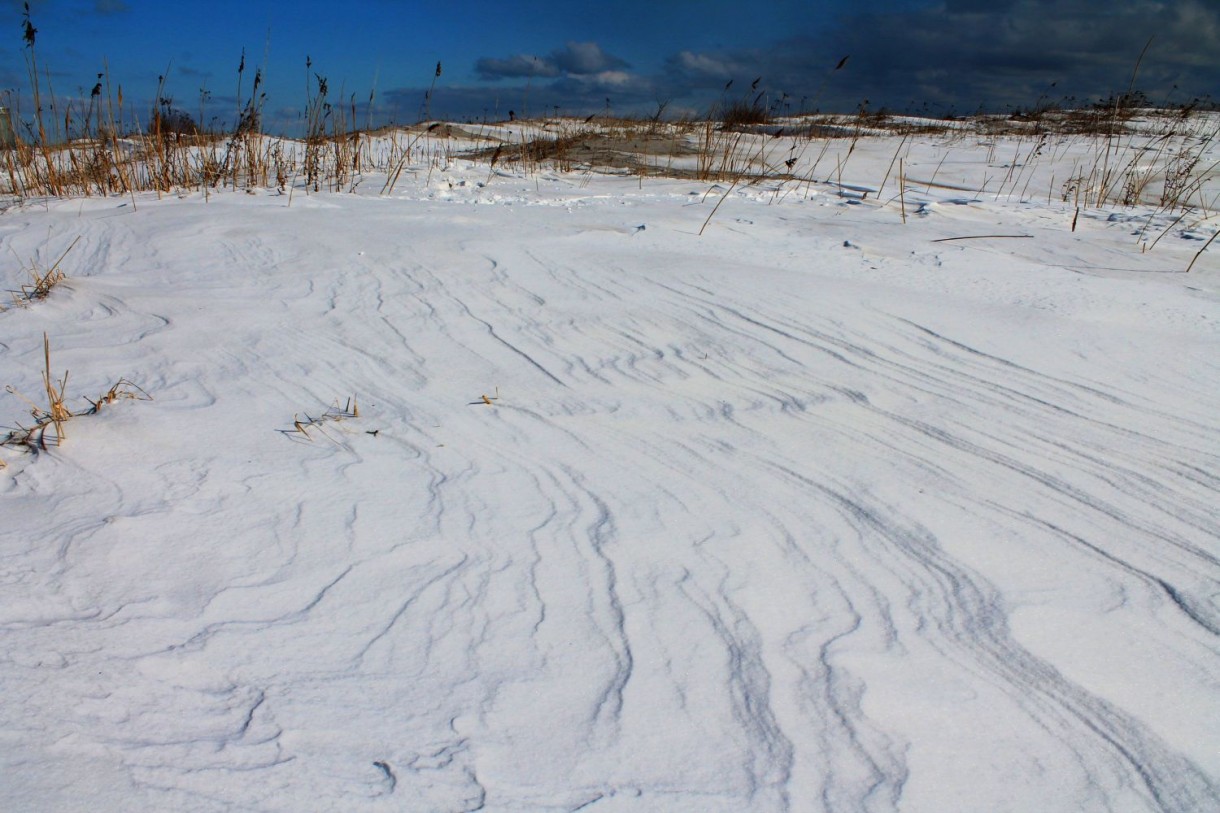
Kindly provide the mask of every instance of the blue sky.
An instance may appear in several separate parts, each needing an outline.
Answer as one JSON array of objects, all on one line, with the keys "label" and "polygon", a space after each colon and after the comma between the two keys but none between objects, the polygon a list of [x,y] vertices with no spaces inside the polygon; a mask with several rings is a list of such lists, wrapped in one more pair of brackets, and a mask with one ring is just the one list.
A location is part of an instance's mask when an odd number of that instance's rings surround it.
[{"label": "blue sky", "polygon": [[[267,129],[291,131],[305,106],[308,56],[314,73],[327,77],[331,102],[356,100],[362,124],[371,92],[373,123],[412,122],[422,117],[438,60],[443,66],[429,105],[432,116],[459,119],[558,112],[579,115],[605,110],[623,114],[651,114],[664,104],[667,115],[701,115],[719,100],[744,96],[755,78],[766,102],[789,112],[812,109],[853,111],[866,99],[872,109],[968,113],[1073,98],[1087,102],[1127,88],[1137,57],[1152,36],[1136,85],[1156,101],[1185,102],[1200,94],[1220,99],[1220,0],[1187,0],[671,0],[600,2],[569,0],[468,0],[464,2],[211,0],[30,0],[38,59],[59,98],[86,96],[103,67],[135,106],[150,106],[161,74],[175,106],[220,125],[235,119],[239,59],[246,54],[243,94],[249,94],[255,69],[263,69]],[[29,89],[20,0],[0,0],[0,89],[26,109]],[[850,57],[842,70],[831,72],[843,56]],[[209,94],[201,113],[201,89]]]}]

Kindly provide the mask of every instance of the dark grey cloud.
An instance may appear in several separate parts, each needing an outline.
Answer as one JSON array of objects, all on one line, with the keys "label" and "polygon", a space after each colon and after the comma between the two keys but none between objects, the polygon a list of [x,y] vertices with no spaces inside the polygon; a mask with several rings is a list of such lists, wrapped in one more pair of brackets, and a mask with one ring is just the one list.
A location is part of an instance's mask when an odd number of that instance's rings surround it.
[{"label": "dark grey cloud", "polygon": [[180,76],[190,78],[201,78],[205,79],[210,78],[214,75],[213,71],[198,69],[188,65],[180,65],[175,69],[175,73]]},{"label": "dark grey cloud", "polygon": [[112,15],[125,13],[131,9],[124,0],[95,0],[94,5],[94,11],[102,15]]},{"label": "dark grey cloud", "polygon": [[[548,115],[558,112],[564,115],[583,115],[608,109],[615,114],[631,115],[655,112],[659,96],[656,82],[651,78],[615,70],[589,74],[574,74],[560,77],[551,81],[509,85],[437,86],[428,107],[433,118],[504,120],[512,110],[518,117]],[[390,119],[397,123],[414,122],[422,116],[429,87],[396,88],[381,94],[376,113],[379,122]]]},{"label": "dark grey cloud", "polygon": [[[1211,0],[1123,0],[947,0],[910,12],[878,11],[844,17],[835,28],[821,35],[789,39],[766,48],[713,52],[682,51],[669,58],[664,69],[670,93],[677,97],[706,98],[730,79],[747,82],[760,75],[772,96],[783,93],[823,109],[850,110],[867,98],[871,107],[952,109],[968,113],[979,107],[995,110],[1073,97],[1080,104],[1127,91],[1139,54],[1153,37],[1134,84],[1154,101],[1184,102],[1197,95],[1220,97],[1220,4]],[[852,55],[844,71],[831,72],[839,57]]]},{"label": "dark grey cloud", "polygon": [[[654,72],[640,73],[596,43],[570,43],[543,56],[526,55],[478,60],[477,73],[491,85],[437,89],[431,113],[459,118],[506,117],[508,110],[584,114],[605,110],[607,97],[613,113],[650,114],[663,102],[670,114],[702,115],[724,101],[756,97],[780,111],[853,111],[867,99],[870,109],[969,113],[979,109],[997,111],[1045,102],[1084,105],[1127,91],[1138,58],[1152,37],[1133,85],[1154,102],[1184,103],[1199,95],[1220,101],[1220,0],[931,0],[901,12],[886,4],[858,4],[866,10],[844,16],[826,30],[747,48],[705,50],[677,47]],[[399,120],[414,120],[427,88],[403,88],[384,95],[394,100]],[[851,55],[843,70],[834,70],[842,57]]]},{"label": "dark grey cloud", "polygon": [[997,11],[1006,11],[1015,4],[1018,0],[945,0],[944,9],[947,14],[993,13]]},{"label": "dark grey cloud", "polygon": [[561,49],[552,54],[553,63],[564,73],[575,75],[590,75],[629,67],[627,62],[606,52],[595,42],[569,42]]},{"label": "dark grey cloud", "polygon": [[1220,4],[1205,0],[1106,2],[1102,0],[1016,0],[999,9],[957,15],[947,23],[934,12],[894,16],[872,15],[850,19],[842,33],[858,56],[856,72],[866,91],[878,97],[898,90],[917,99],[933,93],[941,103],[978,104],[994,107],[1032,103],[1055,85],[1053,93],[1087,100],[1126,90],[1141,52],[1153,37],[1135,83],[1157,101],[1171,94],[1176,83],[1183,94],[1215,93],[1220,78]]},{"label": "dark grey cloud", "polygon": [[539,76],[546,77],[554,77],[559,75],[559,69],[545,57],[521,54],[505,58],[482,58],[476,61],[476,70],[480,77],[490,80]]},{"label": "dark grey cloud", "polygon": [[589,75],[629,67],[625,61],[606,52],[596,42],[569,42],[563,47],[546,56],[521,54],[505,58],[483,57],[476,62],[476,70],[480,77],[489,80],[495,80],[507,78],[542,77],[552,78],[567,75]]}]

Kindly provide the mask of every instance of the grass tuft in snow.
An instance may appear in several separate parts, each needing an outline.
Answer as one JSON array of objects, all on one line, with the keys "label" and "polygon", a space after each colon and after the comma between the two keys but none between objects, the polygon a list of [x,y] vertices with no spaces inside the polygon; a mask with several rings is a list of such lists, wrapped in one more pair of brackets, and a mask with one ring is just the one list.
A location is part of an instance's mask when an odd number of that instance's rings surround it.
[{"label": "grass tuft in snow", "polygon": [[[89,409],[81,413],[73,413],[66,405],[66,388],[69,372],[65,371],[57,381],[52,375],[51,369],[49,337],[44,332],[44,368],[42,379],[47,405],[45,407],[24,395],[11,385],[6,387],[6,391],[26,402],[35,423],[30,428],[19,425],[0,440],[0,446],[24,447],[35,450],[45,450],[51,445],[59,446],[66,437],[63,425],[69,420],[80,415],[94,415],[105,406],[120,400],[152,400],[151,396],[137,385],[125,378],[119,380],[95,400],[84,398],[90,405]],[[46,433],[53,428],[54,434],[53,443]]]},{"label": "grass tuft in snow", "polygon": [[50,268],[44,270],[40,268],[36,260],[31,259],[25,270],[31,281],[22,285],[19,290],[12,291],[14,306],[25,307],[35,302],[46,298],[54,287],[65,279],[66,275],[60,267],[67,254],[74,248],[81,238],[77,237]]},{"label": "grass tuft in snow", "polygon": [[283,433],[294,437],[298,434],[310,441],[316,439],[310,433],[310,428],[335,442],[326,432],[324,426],[329,423],[337,423],[349,419],[360,418],[360,413],[356,396],[352,396],[340,407],[337,399],[321,414],[315,417],[305,414],[301,417],[302,413],[293,414],[293,430],[279,430]]}]

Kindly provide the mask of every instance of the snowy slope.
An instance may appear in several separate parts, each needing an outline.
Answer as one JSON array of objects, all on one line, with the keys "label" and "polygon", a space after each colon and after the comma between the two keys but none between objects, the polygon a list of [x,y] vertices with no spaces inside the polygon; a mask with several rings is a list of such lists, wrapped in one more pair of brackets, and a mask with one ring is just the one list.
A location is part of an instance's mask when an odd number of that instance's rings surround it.
[{"label": "snowy slope", "polygon": [[[904,205],[841,197],[828,187],[734,189],[700,238],[698,230],[725,187],[685,181],[549,174],[514,178],[458,163],[401,181],[392,196],[248,194],[47,202],[0,215],[6,256],[54,258],[77,236],[66,281],[47,301],[0,314],[0,383],[39,393],[44,330],[77,408],[124,376],[151,394],[68,422],[64,445],[36,455],[0,448],[0,809],[18,811],[1210,811],[1220,809],[1220,275],[1216,250],[1181,274],[1202,242],[1176,232],[1143,254],[1132,236],[1152,211],[1084,210],[1074,232],[1070,205],[913,188]],[[293,428],[355,395],[360,416]],[[875,186],[894,147],[883,142],[858,172]],[[26,422],[22,401],[6,395],[0,420]],[[989,234],[1031,235],[943,242],[939,238]]]}]

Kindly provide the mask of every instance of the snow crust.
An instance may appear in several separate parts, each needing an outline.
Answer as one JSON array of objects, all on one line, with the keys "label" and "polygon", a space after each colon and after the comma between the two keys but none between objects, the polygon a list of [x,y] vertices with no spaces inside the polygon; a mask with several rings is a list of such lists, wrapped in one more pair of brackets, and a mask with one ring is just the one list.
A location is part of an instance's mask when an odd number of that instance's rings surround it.
[{"label": "snow crust", "polygon": [[[0,809],[15,811],[1216,811],[1220,798],[1220,250],[1182,273],[1208,232],[1149,209],[1081,210],[1061,201],[912,184],[904,201],[846,191],[876,189],[898,141],[863,143],[840,187],[724,184],[546,172],[522,176],[456,161],[403,177],[391,195],[242,193],[39,202],[3,212],[0,227],[5,256],[54,258],[77,235],[64,283],[44,302],[0,314],[0,383],[40,393],[43,331],[77,408],[124,376],[152,395],[69,421],[64,445],[35,454],[0,448]],[[356,396],[360,416],[293,428]],[[1133,233],[1171,229],[1153,251],[1141,252]],[[6,395],[0,420],[13,426],[26,407]],[[951,164],[996,150],[959,148]],[[13,259],[6,288],[22,283]]]}]

